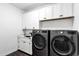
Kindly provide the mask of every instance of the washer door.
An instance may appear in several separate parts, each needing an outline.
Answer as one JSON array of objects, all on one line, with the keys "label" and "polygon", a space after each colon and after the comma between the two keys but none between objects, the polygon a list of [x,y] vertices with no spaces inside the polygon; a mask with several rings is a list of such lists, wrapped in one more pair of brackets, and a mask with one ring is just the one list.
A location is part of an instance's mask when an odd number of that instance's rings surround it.
[{"label": "washer door", "polygon": [[41,34],[37,34],[33,36],[33,44],[36,49],[41,50],[45,48],[46,44],[45,36],[44,38]]},{"label": "washer door", "polygon": [[71,40],[73,39],[69,39],[67,36],[61,35],[57,36],[56,36],[52,39],[51,46],[53,51],[58,55],[65,56],[69,55],[73,55],[75,52],[75,45],[73,41]]}]

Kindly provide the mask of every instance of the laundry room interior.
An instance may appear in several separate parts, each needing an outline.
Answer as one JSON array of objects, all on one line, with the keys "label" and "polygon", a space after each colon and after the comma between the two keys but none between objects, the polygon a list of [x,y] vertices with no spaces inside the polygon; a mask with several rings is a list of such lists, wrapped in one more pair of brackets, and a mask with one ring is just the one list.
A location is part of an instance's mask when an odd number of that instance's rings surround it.
[{"label": "laundry room interior", "polygon": [[0,56],[78,56],[79,54],[79,3],[0,3],[0,17],[1,15],[0,20]]}]

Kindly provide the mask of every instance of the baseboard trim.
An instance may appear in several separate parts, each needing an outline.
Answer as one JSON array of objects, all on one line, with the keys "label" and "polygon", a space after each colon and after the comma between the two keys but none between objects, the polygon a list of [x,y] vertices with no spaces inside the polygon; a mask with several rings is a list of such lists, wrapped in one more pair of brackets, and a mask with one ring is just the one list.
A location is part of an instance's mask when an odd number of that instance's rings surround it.
[{"label": "baseboard trim", "polygon": [[15,50],[14,48],[13,50],[4,55],[4,56],[8,56],[9,54],[14,52],[18,50],[17,49]]},{"label": "baseboard trim", "polygon": [[20,51],[30,56],[34,56],[32,55],[31,55],[23,51],[18,49],[18,51]]}]

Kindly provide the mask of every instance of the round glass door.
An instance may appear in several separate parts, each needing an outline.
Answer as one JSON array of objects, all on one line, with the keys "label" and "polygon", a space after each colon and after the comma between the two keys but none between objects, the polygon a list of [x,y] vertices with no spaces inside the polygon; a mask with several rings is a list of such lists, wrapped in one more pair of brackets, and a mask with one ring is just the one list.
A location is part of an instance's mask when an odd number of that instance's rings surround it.
[{"label": "round glass door", "polygon": [[46,45],[46,41],[44,37],[40,34],[37,34],[33,36],[33,41],[34,47],[40,50],[45,48]]},{"label": "round glass door", "polygon": [[73,41],[70,39],[68,37],[59,35],[60,36],[56,36],[52,39],[51,46],[54,52],[58,55],[62,55],[67,56],[65,55],[70,55],[74,54],[75,50],[75,46]]}]

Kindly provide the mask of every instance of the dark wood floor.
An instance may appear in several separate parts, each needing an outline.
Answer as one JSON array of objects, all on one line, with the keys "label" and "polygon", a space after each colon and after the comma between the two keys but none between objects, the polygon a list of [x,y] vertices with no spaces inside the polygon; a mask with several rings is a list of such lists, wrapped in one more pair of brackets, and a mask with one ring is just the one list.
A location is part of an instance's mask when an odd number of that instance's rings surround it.
[{"label": "dark wood floor", "polygon": [[16,51],[6,56],[29,56],[29,55],[19,50]]}]

